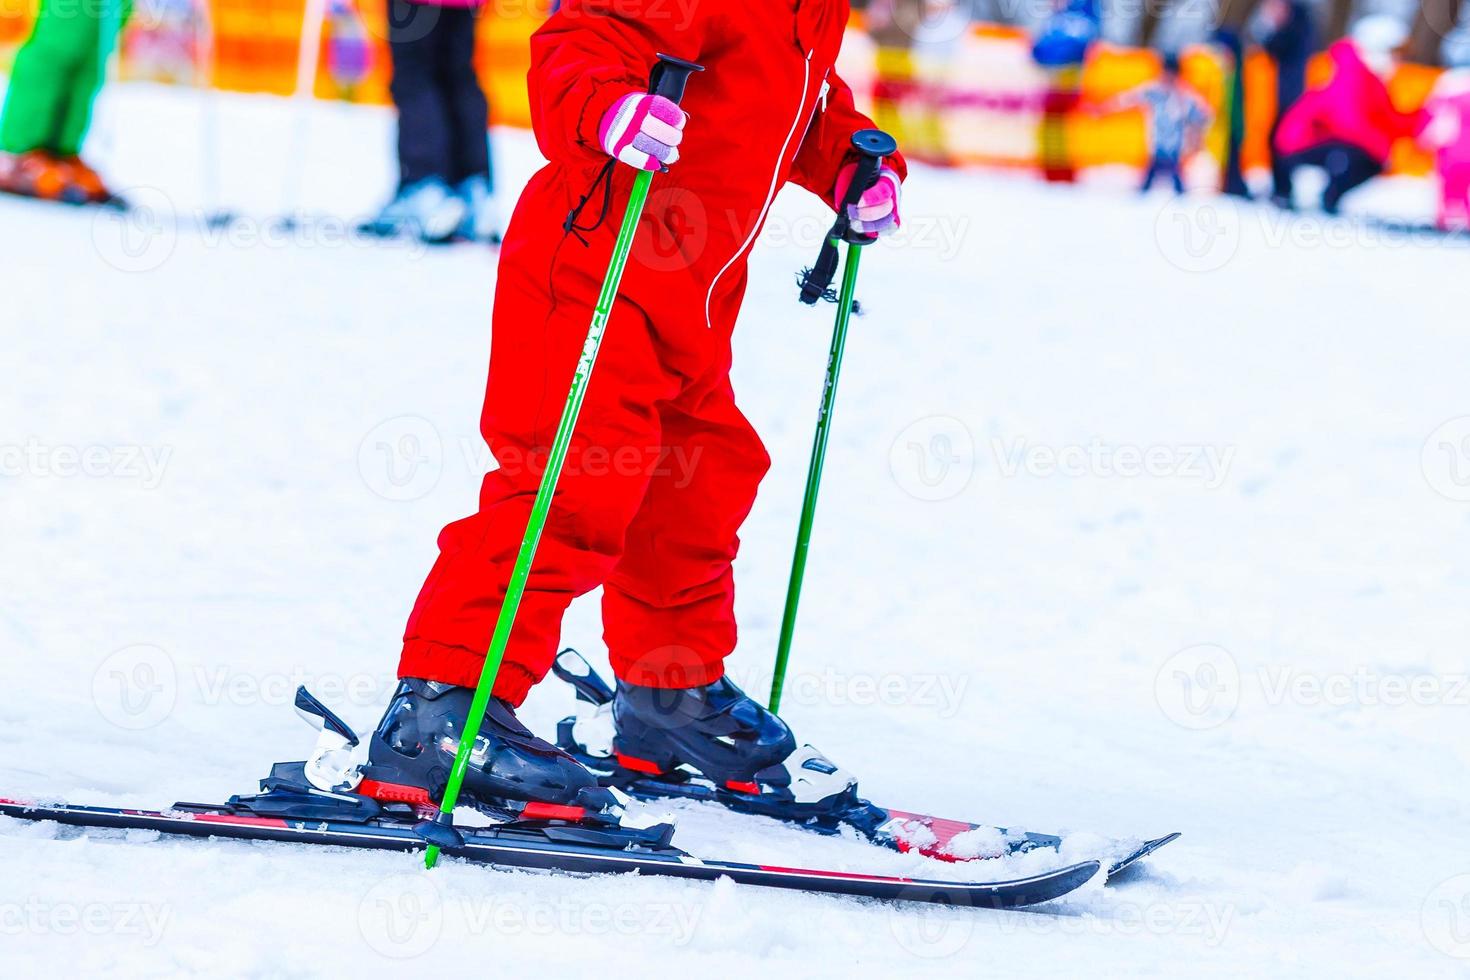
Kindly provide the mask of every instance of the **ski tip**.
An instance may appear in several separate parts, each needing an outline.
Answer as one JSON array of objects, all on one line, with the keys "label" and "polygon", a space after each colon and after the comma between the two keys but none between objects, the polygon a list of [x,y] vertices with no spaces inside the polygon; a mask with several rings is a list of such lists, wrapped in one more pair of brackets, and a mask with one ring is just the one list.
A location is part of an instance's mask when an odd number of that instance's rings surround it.
[{"label": "ski tip", "polygon": [[1135,866],[1161,848],[1182,837],[1181,832],[1173,832],[1145,842],[1129,854],[1111,866],[1108,870],[1108,877],[1111,881],[1125,871]]},{"label": "ski tip", "polygon": [[1173,842],[1182,836],[1181,832],[1173,832],[1166,835],[1147,841],[1140,847],[1136,853],[1138,858],[1144,857]]},{"label": "ski tip", "polygon": [[982,896],[977,904],[998,908],[1013,908],[1037,905],[1063,897],[1094,880],[1104,870],[1099,860],[1089,860],[1049,871],[1028,878],[998,883],[994,894],[988,901]]}]

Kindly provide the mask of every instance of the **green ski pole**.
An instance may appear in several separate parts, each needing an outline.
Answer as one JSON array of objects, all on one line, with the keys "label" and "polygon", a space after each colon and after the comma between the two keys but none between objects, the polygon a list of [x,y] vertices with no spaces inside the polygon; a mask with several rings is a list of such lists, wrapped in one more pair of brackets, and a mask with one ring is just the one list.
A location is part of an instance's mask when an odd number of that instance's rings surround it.
[{"label": "green ski pole", "polygon": [[[461,841],[453,826],[453,815],[467,772],[474,744],[477,740],[525,588],[598,353],[648,193],[653,173],[644,170],[636,176],[585,342],[573,379],[499,614],[437,817],[418,825],[416,830],[430,845],[425,856],[426,868],[434,868],[443,848],[456,846]],[[680,103],[689,74],[704,67],[660,53],[651,78],[650,92]]]},{"label": "green ski pole", "polygon": [[853,135],[852,146],[861,154],[857,171],[815,266],[802,277],[800,300],[809,305],[826,296],[837,266],[839,242],[847,244],[842,283],[837,300],[838,307],[809,467],[777,651],[769,707],[773,714],[779,710],[793,637],[828,440],[831,419],[850,317],[854,306],[854,295],[862,247],[874,241],[871,237],[851,230],[847,211],[876,180],[884,157],[896,152],[897,144],[891,136],[878,130],[863,130]]}]

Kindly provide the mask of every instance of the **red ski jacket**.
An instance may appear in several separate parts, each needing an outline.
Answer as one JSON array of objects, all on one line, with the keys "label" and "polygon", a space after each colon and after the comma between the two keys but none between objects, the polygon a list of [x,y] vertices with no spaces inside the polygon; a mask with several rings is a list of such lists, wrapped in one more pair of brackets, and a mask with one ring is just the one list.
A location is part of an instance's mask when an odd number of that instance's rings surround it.
[{"label": "red ski jacket", "polygon": [[[658,52],[698,62],[708,70],[690,77],[683,106],[690,115],[678,161],[653,184],[545,531],[494,691],[514,704],[548,671],[557,647],[561,617],[571,599],[602,585],[605,640],[616,676],[640,684],[673,687],[707,684],[723,674],[723,659],[737,646],[732,567],[741,527],[770,461],[757,435],[736,405],[728,376],[732,332],[746,284],[746,261],[781,186],[791,179],[831,202],[838,171],[851,160],[850,135],[872,124],[854,109],[850,92],[832,70],[848,17],[847,0],[567,0],[533,38],[530,92],[535,133],[549,164],[536,174],[519,200],[501,249],[494,313],[492,352],[482,430],[500,465],[485,477],[478,513],[443,530],[440,557],[421,592],[405,636],[401,674],[464,685],[476,683],[541,474],[532,461],[553,438],[636,172],[621,162],[610,167],[610,186],[598,179],[609,159],[599,147],[598,126],[609,106],[630,92],[644,92]],[[563,231],[567,215],[590,190],[574,234]],[[796,285],[786,280],[773,285],[796,307]],[[603,466],[630,453],[647,464]],[[683,473],[667,465],[671,453],[690,463]]]},{"label": "red ski jacket", "polygon": [[[578,233],[588,244],[563,233],[563,222],[608,159],[598,144],[598,125],[611,104],[630,92],[647,90],[649,74],[659,52],[699,62],[707,71],[691,76],[683,106],[690,116],[677,164],[656,177],[621,293],[645,312],[671,371],[700,373],[727,345],[746,284],[746,260],[781,186],[790,179],[831,203],[838,170],[853,159],[849,137],[872,123],[854,108],[851,91],[833,69],[849,15],[848,0],[569,0],[532,37],[529,88],[535,138],[551,164],[536,174],[517,206],[502,253],[502,263],[530,262],[550,271],[550,285],[557,300],[594,304],[634,173],[628,166],[614,167],[609,214],[596,231]],[[596,188],[578,223],[591,225],[603,207],[603,192]],[[901,157],[889,164],[905,175]]]}]

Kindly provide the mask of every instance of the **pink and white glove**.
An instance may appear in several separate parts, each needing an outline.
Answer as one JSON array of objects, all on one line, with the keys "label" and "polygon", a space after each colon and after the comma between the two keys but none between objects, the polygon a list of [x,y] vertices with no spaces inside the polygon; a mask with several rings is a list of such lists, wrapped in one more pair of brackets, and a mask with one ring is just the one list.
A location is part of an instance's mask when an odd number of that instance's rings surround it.
[{"label": "pink and white glove", "polygon": [[[857,204],[847,207],[852,229],[876,238],[890,233],[900,227],[901,221],[900,215],[901,181],[898,173],[886,166],[881,166],[876,183],[862,194]],[[857,170],[857,163],[849,163],[840,169],[835,188],[838,206],[846,197]]]},{"label": "pink and white glove", "polygon": [[687,115],[676,103],[660,95],[633,93],[618,100],[604,114],[599,127],[599,141],[606,154],[639,170],[656,171],[677,161]]}]

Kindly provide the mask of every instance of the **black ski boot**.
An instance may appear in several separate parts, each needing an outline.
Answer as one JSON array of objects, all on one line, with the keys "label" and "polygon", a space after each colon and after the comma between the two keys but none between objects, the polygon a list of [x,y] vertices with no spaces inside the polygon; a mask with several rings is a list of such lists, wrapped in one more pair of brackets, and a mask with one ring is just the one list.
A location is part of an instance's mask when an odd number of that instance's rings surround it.
[{"label": "black ski boot", "polygon": [[[596,777],[568,754],[532,734],[518,720],[511,706],[497,698],[491,698],[462,790],[461,802],[497,818],[578,820],[604,818],[614,823],[622,808],[613,792],[599,786]],[[362,767],[358,793],[383,802],[432,806],[442,800],[474,693],[471,689],[415,679],[403,680],[370,742],[368,763]]]},{"label": "black ski boot", "polygon": [[615,690],[608,686],[576,651],[568,649],[559,654],[552,671],[574,687],[579,700],[593,709],[560,722],[557,743],[609,784],[643,798],[662,797],[708,800],[738,810],[802,823],[812,828],[837,833],[844,824],[863,829],[874,829],[887,815],[857,795],[857,780],[809,745],[799,745],[786,724],[725,677],[701,688],[656,689],[619,682]]},{"label": "black ski boot", "polygon": [[786,723],[749,697],[726,677],[706,686],[686,689],[665,689],[637,686],[618,681],[613,706],[614,752],[622,767],[654,775],[670,773],[686,765],[726,789],[758,793],[757,774],[786,761],[797,749],[796,741]]}]

